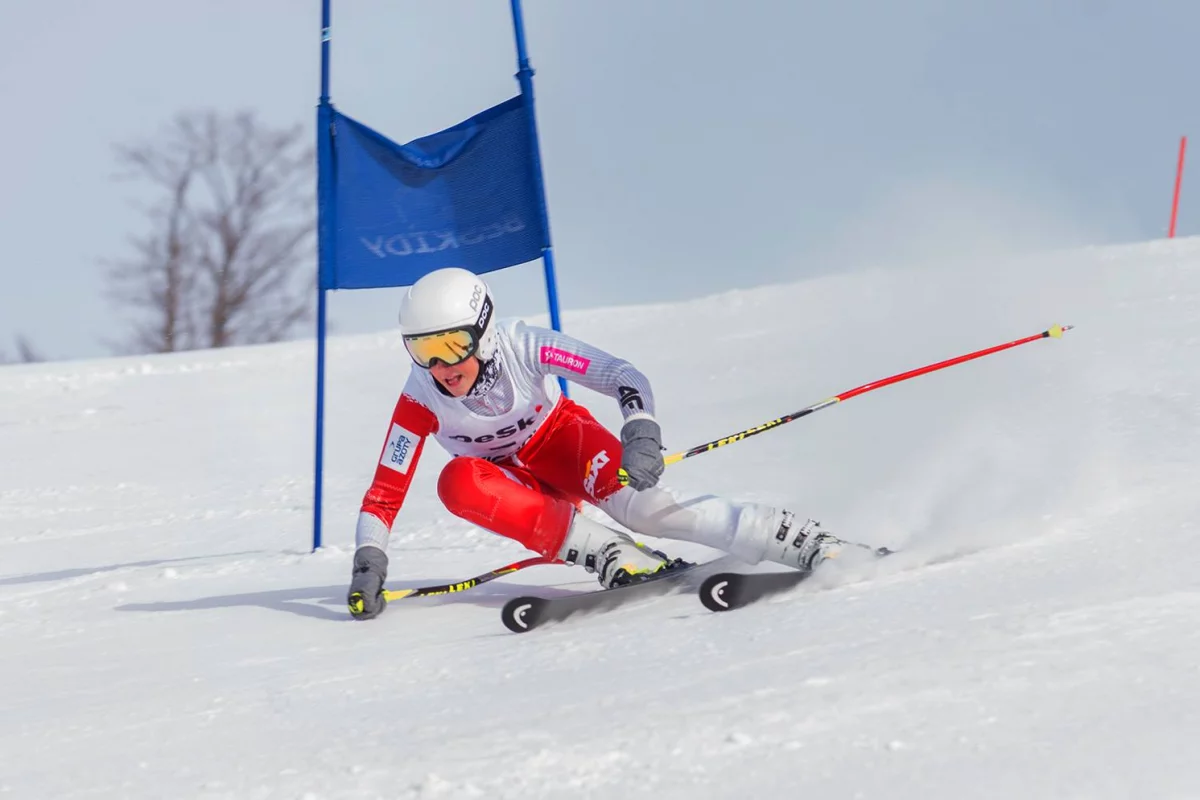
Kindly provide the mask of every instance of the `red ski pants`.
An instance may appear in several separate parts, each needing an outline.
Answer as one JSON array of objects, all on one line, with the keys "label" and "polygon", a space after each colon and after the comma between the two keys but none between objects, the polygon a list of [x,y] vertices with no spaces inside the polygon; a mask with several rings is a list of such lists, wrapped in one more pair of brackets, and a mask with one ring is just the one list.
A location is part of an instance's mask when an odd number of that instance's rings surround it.
[{"label": "red ski pants", "polygon": [[564,396],[536,435],[513,456],[499,464],[475,457],[462,456],[452,459],[441,472],[438,482],[438,496],[452,514],[493,532],[515,540],[539,554],[552,557],[558,554],[577,506],[584,501],[595,504],[623,488],[618,480],[622,451],[620,441],[585,409]]}]

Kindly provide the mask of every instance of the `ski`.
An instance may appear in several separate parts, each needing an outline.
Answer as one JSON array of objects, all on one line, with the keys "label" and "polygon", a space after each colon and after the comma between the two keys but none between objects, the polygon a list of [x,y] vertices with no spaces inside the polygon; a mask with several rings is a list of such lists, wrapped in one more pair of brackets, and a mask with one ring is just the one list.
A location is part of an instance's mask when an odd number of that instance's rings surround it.
[{"label": "ski", "polygon": [[699,597],[704,606],[714,612],[728,611],[744,607],[764,598],[790,590],[801,583],[811,575],[811,571],[794,570],[786,572],[748,573],[724,572],[709,576],[702,584],[699,591]]},{"label": "ski", "polygon": [[693,586],[698,572],[702,574],[727,562],[726,557],[707,562],[692,563],[666,570],[657,575],[638,582],[609,589],[602,589],[557,597],[520,596],[507,601],[500,615],[504,624],[513,633],[525,633],[549,622],[557,622],[582,612],[590,613],[611,610],[629,602],[644,598],[669,594]]},{"label": "ski", "polygon": [[[699,595],[702,604],[711,611],[720,612],[742,608],[765,598],[788,591],[800,584],[814,573],[810,570],[795,570],[759,573],[720,572],[709,576],[701,584]],[[859,543],[842,541],[847,545],[871,551],[876,558],[882,558],[896,552],[885,547],[873,547]]]}]

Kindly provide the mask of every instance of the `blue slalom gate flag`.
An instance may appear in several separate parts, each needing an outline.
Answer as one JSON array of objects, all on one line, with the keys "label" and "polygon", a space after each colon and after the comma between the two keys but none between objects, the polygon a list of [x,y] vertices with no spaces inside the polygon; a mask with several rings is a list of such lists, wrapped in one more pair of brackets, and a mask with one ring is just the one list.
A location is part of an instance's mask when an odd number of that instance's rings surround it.
[{"label": "blue slalom gate flag", "polygon": [[328,137],[320,149],[325,188],[319,200],[326,225],[320,274],[321,289],[360,289],[412,285],[421,275],[446,266],[460,266],[479,274],[539,259],[549,240],[543,222],[526,97],[522,94],[484,111],[455,126],[401,145],[328,106],[322,108],[323,135]]},{"label": "blue slalom gate flag", "polygon": [[[327,309],[327,293],[331,290],[410,286],[428,272],[454,265],[480,274],[542,259],[552,329],[561,330],[555,274],[534,109],[533,74],[526,48],[520,0],[511,0],[521,94],[452,127],[401,145],[334,109],[330,101],[331,0],[321,0],[321,89],[317,115],[318,261],[316,407],[313,512],[313,550],[321,547]],[[558,378],[564,395],[568,395],[566,380]]]}]

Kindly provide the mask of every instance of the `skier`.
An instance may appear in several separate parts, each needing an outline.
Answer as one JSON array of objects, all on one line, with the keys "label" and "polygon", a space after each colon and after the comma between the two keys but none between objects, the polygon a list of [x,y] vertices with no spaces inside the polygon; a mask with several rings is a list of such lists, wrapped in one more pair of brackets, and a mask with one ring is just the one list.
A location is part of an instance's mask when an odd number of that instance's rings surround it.
[{"label": "skier", "polygon": [[[382,455],[360,509],[348,604],[354,618],[375,618],[386,606],[382,592],[388,569],[387,544],[392,526],[404,500],[427,439],[432,435],[453,457],[441,471],[436,490],[450,513],[564,563],[583,565],[606,589],[636,581],[683,564],[581,514],[585,501],[635,533],[702,544],[734,555],[751,564],[767,560],[806,570],[835,553],[842,542],[812,524],[796,525],[791,511],[708,496],[683,498],[657,484],[664,467],[662,441],[649,380],[630,363],[565,334],[514,320],[498,322],[489,288],[481,278],[464,269],[446,268],[424,275],[402,297],[399,319],[404,344],[415,365],[396,404]],[[559,376],[617,400],[624,418],[619,440],[585,409],[561,394],[552,378]],[[628,486],[620,481],[619,470],[627,472]]]}]

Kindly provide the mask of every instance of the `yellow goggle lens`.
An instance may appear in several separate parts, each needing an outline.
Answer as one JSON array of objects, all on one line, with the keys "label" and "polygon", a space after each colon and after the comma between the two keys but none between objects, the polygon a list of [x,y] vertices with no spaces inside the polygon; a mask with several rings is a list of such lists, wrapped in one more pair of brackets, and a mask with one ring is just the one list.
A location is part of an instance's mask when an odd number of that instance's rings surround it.
[{"label": "yellow goggle lens", "polygon": [[452,366],[461,362],[474,353],[477,347],[476,337],[470,329],[459,329],[432,334],[404,338],[405,345],[412,359],[421,367],[428,368],[435,359],[440,360],[448,366]]}]

